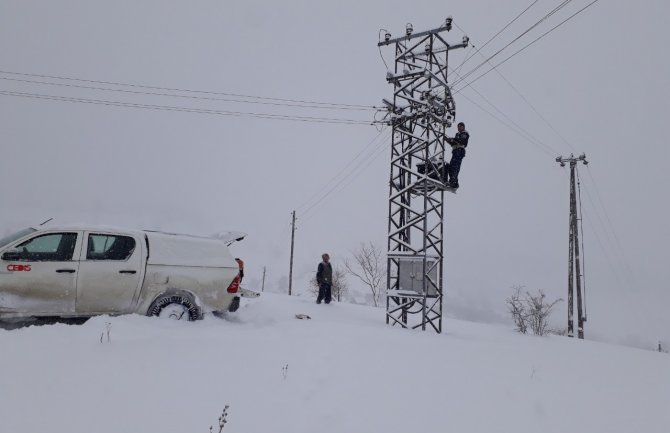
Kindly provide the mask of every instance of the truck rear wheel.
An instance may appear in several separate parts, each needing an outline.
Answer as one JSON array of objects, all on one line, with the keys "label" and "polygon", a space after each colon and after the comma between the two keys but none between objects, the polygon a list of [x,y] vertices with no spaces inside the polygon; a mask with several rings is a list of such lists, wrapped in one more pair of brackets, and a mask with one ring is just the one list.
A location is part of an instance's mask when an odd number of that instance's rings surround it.
[{"label": "truck rear wheel", "polygon": [[200,309],[194,301],[190,297],[176,294],[172,295],[165,295],[161,296],[154,301],[147,312],[147,316],[157,316],[163,318],[169,318],[175,320],[182,320],[193,321],[197,320],[201,317],[201,313]]},{"label": "truck rear wheel", "polygon": [[240,297],[235,297],[231,303],[228,309],[229,312],[235,312],[239,309],[240,305]]}]

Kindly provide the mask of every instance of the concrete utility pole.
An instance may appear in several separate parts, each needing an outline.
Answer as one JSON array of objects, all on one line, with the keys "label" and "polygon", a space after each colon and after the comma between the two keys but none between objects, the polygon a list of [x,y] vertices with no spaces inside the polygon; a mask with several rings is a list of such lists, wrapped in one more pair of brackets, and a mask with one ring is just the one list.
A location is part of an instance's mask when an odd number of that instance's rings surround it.
[{"label": "concrete utility pole", "polygon": [[296,215],[295,209],[292,213],[292,224],[291,247],[290,259],[289,280],[289,287],[288,291],[289,297],[292,293],[292,273],[293,267],[294,245],[295,225],[296,219]]},{"label": "concrete utility pole", "polygon": [[573,294],[573,281],[576,286],[577,297],[576,301],[578,314],[578,339],[584,339],[584,323],[586,319],[584,304],[582,297],[582,285],[581,287],[582,275],[580,261],[579,239],[578,232],[578,215],[575,182],[575,170],[578,162],[582,161],[585,166],[589,163],[586,160],[585,154],[575,157],[571,154],[569,158],[557,157],[556,160],[563,168],[567,162],[570,164],[570,202],[569,225],[569,253],[568,276],[568,337],[574,337],[573,313],[574,309]]},{"label": "concrete utility pole", "polygon": [[469,39],[464,35],[460,44],[449,44],[445,39],[452,26],[452,18],[448,17],[440,28],[414,33],[412,25],[408,23],[402,36],[393,39],[388,31],[378,47],[394,46],[395,69],[387,72],[387,80],[394,88],[393,102],[383,100],[388,112],[382,123],[392,127],[391,160],[388,228],[387,287],[387,304],[386,323],[412,329],[432,327],[439,334],[442,330],[443,273],[443,205],[445,186],[442,175],[445,153],[446,129],[455,120],[455,104],[448,81],[448,54],[452,49],[465,48]]}]

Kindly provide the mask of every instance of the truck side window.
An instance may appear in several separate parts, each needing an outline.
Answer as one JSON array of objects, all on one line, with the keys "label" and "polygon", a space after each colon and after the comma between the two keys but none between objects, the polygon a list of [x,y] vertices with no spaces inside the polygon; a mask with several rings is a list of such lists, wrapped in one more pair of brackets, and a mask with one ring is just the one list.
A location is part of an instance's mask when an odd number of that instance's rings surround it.
[{"label": "truck side window", "polygon": [[133,254],[136,244],[134,238],[126,236],[107,235],[99,234],[90,234],[88,238],[87,255],[87,260],[126,260]]},{"label": "truck side window", "polygon": [[35,237],[17,246],[17,248],[21,253],[21,260],[30,261],[71,261],[73,257],[77,237],[77,233],[52,233]]}]

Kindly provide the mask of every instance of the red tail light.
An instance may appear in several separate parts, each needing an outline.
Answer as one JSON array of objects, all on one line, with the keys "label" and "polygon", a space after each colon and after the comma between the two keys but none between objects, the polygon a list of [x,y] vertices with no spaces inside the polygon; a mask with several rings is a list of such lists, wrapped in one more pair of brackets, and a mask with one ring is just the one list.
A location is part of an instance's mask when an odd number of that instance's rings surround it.
[{"label": "red tail light", "polygon": [[235,293],[239,290],[240,282],[240,278],[239,274],[235,276],[235,277],[229,286],[228,285],[227,292],[230,293]]}]

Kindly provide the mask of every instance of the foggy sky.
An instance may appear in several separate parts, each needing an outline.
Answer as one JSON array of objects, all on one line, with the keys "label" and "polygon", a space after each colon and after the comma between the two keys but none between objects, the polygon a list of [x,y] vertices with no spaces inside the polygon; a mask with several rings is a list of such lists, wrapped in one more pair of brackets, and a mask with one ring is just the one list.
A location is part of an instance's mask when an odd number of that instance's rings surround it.
[{"label": "foggy sky", "polygon": [[[481,321],[505,321],[504,301],[514,285],[543,290],[552,298],[567,298],[568,208],[569,171],[555,163],[555,156],[586,153],[590,166],[580,168],[584,222],[588,320],[585,335],[592,338],[648,347],[663,339],[670,346],[668,242],[670,237],[667,113],[670,95],[666,20],[670,12],[667,1],[601,1],[498,68],[533,107],[527,103],[494,71],[457,97],[457,119],[466,122],[471,138],[461,173],[459,194],[446,196],[445,284],[447,314]],[[249,284],[259,283],[263,266],[268,267],[267,288],[284,291],[288,267],[290,211],[298,210],[295,275],[304,281],[315,271],[321,252],[329,252],[335,265],[344,261],[362,240],[386,246],[390,140],[371,142],[379,133],[373,126],[296,122],[50,101],[0,95],[2,233],[53,217],[60,222],[85,222],[204,234],[236,229],[250,234],[233,252],[245,259]],[[0,70],[153,86],[371,106],[393,95],[377,45],[379,28],[400,36],[409,21],[416,31],[436,27],[450,14],[458,26],[447,37],[458,42],[464,32],[478,48],[532,2],[527,0],[322,2],[304,1],[201,1],[182,3],[159,1],[4,1],[0,2]],[[11,81],[6,78],[64,82],[0,74],[0,90],[160,105],[265,113],[372,120],[374,111],[309,109],[111,92]],[[560,2],[543,0],[481,51],[491,56]],[[588,3],[578,0],[502,53],[499,62]],[[375,159],[350,161],[363,149],[374,151]],[[460,69],[465,73],[483,61],[477,54]],[[565,302],[554,314],[558,324],[565,327]],[[471,49],[450,56],[451,63],[458,66]],[[382,51],[388,65],[392,65],[392,52]],[[337,184],[337,188],[316,205],[326,191]]]}]

